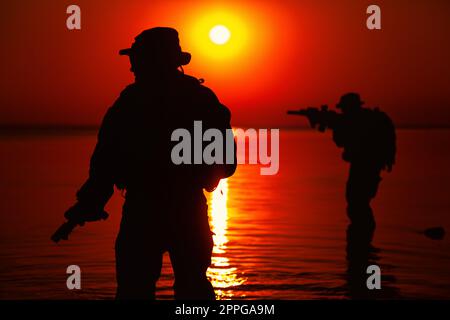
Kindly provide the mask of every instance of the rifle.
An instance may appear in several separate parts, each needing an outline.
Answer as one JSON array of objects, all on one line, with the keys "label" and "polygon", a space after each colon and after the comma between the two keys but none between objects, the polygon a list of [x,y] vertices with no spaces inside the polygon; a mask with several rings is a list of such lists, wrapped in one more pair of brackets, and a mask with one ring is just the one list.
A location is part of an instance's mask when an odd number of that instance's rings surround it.
[{"label": "rifle", "polygon": [[78,226],[83,226],[86,222],[102,220],[106,220],[109,215],[104,211],[99,211],[89,216],[85,216],[85,211],[82,211],[79,206],[75,205],[68,210],[65,214],[67,221],[62,224],[55,232],[51,237],[51,240],[57,244],[60,240],[67,240],[72,231]]},{"label": "rifle", "polygon": [[294,110],[288,110],[286,114],[293,115],[298,115],[307,117],[312,128],[316,128],[317,126],[318,131],[323,132],[328,128],[334,129],[333,128],[341,116],[341,115],[333,111],[328,110],[328,106],[323,104],[319,110],[319,108],[309,107],[304,109]]},{"label": "rifle", "polygon": [[55,232],[51,237],[51,240],[56,243],[57,243],[61,240],[68,240],[69,235],[78,224],[77,222],[69,220],[61,225]]}]

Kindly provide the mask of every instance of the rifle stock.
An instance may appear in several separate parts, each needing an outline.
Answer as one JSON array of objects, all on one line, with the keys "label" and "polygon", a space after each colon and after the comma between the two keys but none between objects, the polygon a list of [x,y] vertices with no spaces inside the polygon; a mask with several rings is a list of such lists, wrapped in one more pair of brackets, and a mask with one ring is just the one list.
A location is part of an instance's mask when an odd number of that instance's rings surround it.
[{"label": "rifle stock", "polygon": [[83,226],[86,222],[90,222],[104,220],[108,219],[108,213],[103,210],[99,210],[93,214],[87,216],[83,215],[83,211],[79,211],[78,206],[72,206],[66,213],[66,218],[69,212],[68,220],[59,227],[51,237],[51,240],[57,244],[60,240],[68,240],[69,236],[76,226]]},{"label": "rifle stock", "polygon": [[70,234],[78,224],[78,223],[69,220],[61,225],[55,232],[51,237],[51,240],[56,243],[57,243],[61,240],[68,240],[68,238]]}]

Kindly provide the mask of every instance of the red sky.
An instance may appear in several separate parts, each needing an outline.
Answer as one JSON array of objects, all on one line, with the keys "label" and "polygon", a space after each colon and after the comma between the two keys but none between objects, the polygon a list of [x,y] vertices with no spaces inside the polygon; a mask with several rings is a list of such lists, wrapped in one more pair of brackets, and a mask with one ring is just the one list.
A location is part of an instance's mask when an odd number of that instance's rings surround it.
[{"label": "red sky", "polygon": [[[1,67],[0,124],[35,124],[98,125],[107,107],[111,105],[125,85],[133,80],[127,59],[118,55],[118,50],[130,45],[135,35],[144,29],[156,26],[170,26],[178,28],[183,49],[192,53],[192,63],[184,69],[188,73],[203,78],[233,113],[233,125],[279,127],[305,123],[299,119],[286,117],[285,109],[328,103],[333,106],[341,94],[350,91],[358,91],[369,106],[378,106],[389,113],[399,125],[450,125],[450,1],[376,1],[382,11],[382,31],[371,31],[366,28],[366,8],[372,1],[326,1],[322,0],[292,1],[148,1],[140,0],[92,1],[80,0],[70,1],[36,0],[2,2],[0,28],[2,36]],[[219,48],[211,44],[207,36],[210,24],[229,24],[232,34],[229,44]],[[81,31],[68,31],[65,25],[66,7],[74,3],[81,7],[82,27]]]}]

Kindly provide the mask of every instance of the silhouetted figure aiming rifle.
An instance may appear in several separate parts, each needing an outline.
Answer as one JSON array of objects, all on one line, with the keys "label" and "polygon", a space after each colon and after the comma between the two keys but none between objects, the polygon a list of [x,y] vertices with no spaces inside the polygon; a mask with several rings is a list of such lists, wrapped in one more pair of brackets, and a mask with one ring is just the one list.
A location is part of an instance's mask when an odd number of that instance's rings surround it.
[{"label": "silhouetted figure aiming rifle", "polygon": [[342,96],[336,107],[342,112],[328,110],[327,105],[320,108],[309,108],[287,112],[292,115],[299,115],[307,117],[311,126],[323,132],[328,128],[332,130],[334,143],[339,147],[344,149],[342,156],[343,160],[350,163],[350,169],[346,189],[347,213],[352,223],[368,230],[375,228],[375,222],[370,202],[376,195],[381,179],[380,175],[382,170],[390,171],[395,163],[396,147],[396,136],[394,124],[388,116],[377,108],[373,109],[365,108],[358,93],[349,93]]}]

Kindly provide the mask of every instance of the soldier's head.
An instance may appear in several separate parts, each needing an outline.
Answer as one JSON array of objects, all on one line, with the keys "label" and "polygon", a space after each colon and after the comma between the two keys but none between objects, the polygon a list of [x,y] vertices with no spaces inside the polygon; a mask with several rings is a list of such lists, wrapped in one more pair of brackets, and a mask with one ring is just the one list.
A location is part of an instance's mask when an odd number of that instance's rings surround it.
[{"label": "soldier's head", "polygon": [[179,42],[178,33],[174,28],[160,27],[156,27],[144,31],[135,37],[135,41],[130,48],[120,50],[118,54],[130,56],[131,70],[135,75],[136,79],[154,77],[166,73],[173,73],[181,66],[188,64],[191,58],[190,53],[182,52]]},{"label": "soldier's head", "polygon": [[357,111],[363,107],[361,106],[365,103],[360,99],[360,95],[357,93],[350,92],[352,93],[343,94],[345,95],[341,96],[340,100],[336,106],[336,108],[341,109],[343,113],[347,113],[345,114],[351,113]]}]

